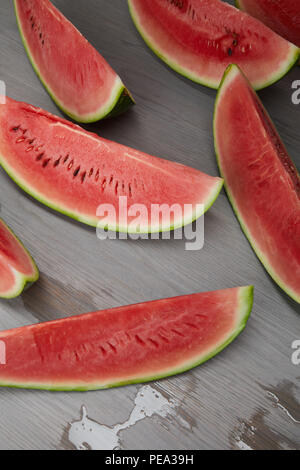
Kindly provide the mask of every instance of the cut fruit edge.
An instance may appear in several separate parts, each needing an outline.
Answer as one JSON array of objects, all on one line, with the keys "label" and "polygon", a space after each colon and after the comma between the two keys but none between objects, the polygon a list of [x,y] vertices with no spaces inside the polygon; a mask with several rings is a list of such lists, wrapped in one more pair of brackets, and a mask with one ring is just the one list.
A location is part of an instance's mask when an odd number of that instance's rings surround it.
[{"label": "cut fruit edge", "polygon": [[[121,387],[127,385],[151,382],[181,374],[199,366],[211,359],[220,353],[236,339],[245,328],[249,319],[253,307],[254,297],[254,286],[239,287],[239,299],[236,314],[236,323],[235,327],[225,339],[214,349],[209,352],[196,357],[193,361],[186,362],[178,368],[170,369],[156,375],[129,378],[115,383],[93,383],[85,385],[81,382],[79,386],[76,383],[63,385],[54,382],[50,383],[13,383],[4,381],[0,379],[0,387],[38,390],[42,390],[56,392],[77,392],[94,391],[104,389]],[[65,320],[61,319],[56,321],[60,322]],[[70,317],[70,319],[76,319],[76,317]],[[84,315],[79,316],[84,317]],[[1,340],[1,332],[0,335]]]},{"label": "cut fruit edge", "polygon": [[117,74],[116,82],[111,92],[110,100],[105,105],[100,107],[99,110],[84,117],[80,116],[68,111],[62,102],[56,98],[55,94],[47,84],[45,80],[41,75],[39,69],[32,56],[26,39],[24,36],[17,10],[16,0],[14,0],[15,13],[18,27],[22,42],[30,62],[39,79],[54,102],[63,112],[65,114],[73,120],[80,123],[85,124],[93,123],[101,120],[118,116],[127,110],[130,106],[135,104],[135,101],[128,89],[127,89],[120,78]]},{"label": "cut fruit edge", "polygon": [[5,299],[12,299],[17,297],[21,295],[24,290],[26,290],[39,279],[39,271],[35,262],[30,253],[19,239],[10,228],[4,223],[1,218],[1,221],[14,238],[15,240],[25,252],[32,265],[33,271],[32,276],[22,274],[8,263],[7,264],[7,269],[11,271],[15,279],[15,284],[11,290],[5,292],[5,294],[0,292],[0,298]]},{"label": "cut fruit edge", "polygon": [[[168,65],[172,69],[181,75],[194,82],[212,89],[218,90],[221,83],[206,80],[199,77],[186,69],[181,67],[179,63],[169,58],[159,51],[159,47],[154,43],[143,30],[139,23],[137,15],[135,13],[132,0],[128,0],[129,11],[135,26],[137,30],[146,44],[152,51],[155,55]],[[259,83],[255,86],[255,90],[260,90],[268,87],[282,79],[295,65],[296,63],[300,63],[300,49],[295,46],[294,44],[290,43],[291,49],[290,53],[286,59],[282,63],[280,69],[265,82]]]},{"label": "cut fruit edge", "polygon": [[[241,7],[240,0],[234,0],[236,8],[240,9],[240,10],[245,12],[245,10]],[[296,61],[297,65],[300,66],[300,53],[299,54],[298,61]],[[277,34],[281,35],[278,33],[277,33]],[[300,49],[298,50],[300,51]]]},{"label": "cut fruit edge", "polygon": [[[226,86],[230,84],[230,81],[234,79],[237,73],[242,73],[248,82],[251,88],[251,84],[238,66],[234,64],[230,64],[227,68],[225,72],[217,94],[215,105],[214,118],[214,139],[216,156],[221,176],[224,178],[224,186],[230,202],[237,218],[244,233],[247,238],[250,245],[260,261],[272,279],[280,288],[296,302],[300,304],[300,296],[292,290],[279,278],[262,252],[256,245],[247,227],[245,222],[239,213],[234,199],[224,177],[224,176],[221,164],[220,153],[218,148],[215,123],[216,123],[216,117],[218,110],[218,106],[223,92],[226,91]],[[266,110],[265,110],[271,122],[273,121]],[[230,77],[231,73],[233,77]]]},{"label": "cut fruit edge", "polygon": [[134,234],[145,234],[170,232],[191,224],[205,214],[212,206],[217,199],[223,187],[224,182],[222,178],[215,177],[216,182],[210,193],[205,201],[199,201],[192,213],[192,215],[185,216],[171,225],[149,226],[148,224],[148,229],[144,228],[138,231],[118,225],[101,224],[101,220],[97,218],[86,217],[79,213],[71,212],[62,206],[58,206],[52,203],[29,185],[24,183],[22,179],[17,177],[14,172],[5,162],[5,158],[0,153],[0,164],[10,178],[26,193],[47,207],[72,219],[89,226],[105,229],[112,232]]}]

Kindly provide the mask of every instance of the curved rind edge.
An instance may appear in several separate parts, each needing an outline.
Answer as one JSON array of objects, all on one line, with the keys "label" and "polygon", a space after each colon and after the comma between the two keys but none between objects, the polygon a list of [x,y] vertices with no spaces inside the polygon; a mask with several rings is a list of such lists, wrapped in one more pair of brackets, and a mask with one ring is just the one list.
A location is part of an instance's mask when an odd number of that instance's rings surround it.
[{"label": "curved rind edge", "polygon": [[[216,183],[204,204],[204,209],[200,212],[194,211],[190,219],[181,219],[175,224],[171,226],[156,227],[156,228],[151,227],[146,231],[142,230],[138,232],[129,230],[128,227],[102,225],[98,219],[90,218],[80,214],[73,213],[62,207],[57,206],[41,196],[33,189],[32,189],[15,176],[13,171],[5,164],[5,158],[0,153],[0,164],[8,175],[24,192],[28,194],[47,207],[73,219],[79,222],[90,226],[109,230],[109,231],[122,233],[143,234],[159,233],[171,231],[181,228],[192,223],[203,215],[207,211],[210,209],[218,197],[222,189],[224,181],[221,178],[215,177]],[[203,202],[198,204],[203,205]]]},{"label": "curved rind edge", "polygon": [[[42,77],[36,64],[32,56],[28,45],[23,33],[18,14],[16,0],[13,0],[16,18],[18,27],[22,42],[29,60],[37,76],[51,98],[57,106],[63,113],[73,120],[79,123],[86,124],[97,122],[104,119],[122,114],[131,106],[135,104],[133,97],[124,85],[119,76],[117,76],[117,86],[115,86],[111,93],[111,100],[105,107],[101,107],[97,112],[87,116],[79,116],[69,112],[50,89]],[[114,111],[116,107],[116,113]]]},{"label": "curved rind edge", "polygon": [[121,382],[102,385],[92,384],[94,385],[79,386],[75,384],[74,385],[58,386],[54,384],[45,384],[41,385],[37,384],[10,384],[0,383],[0,387],[12,388],[16,388],[51,391],[54,392],[60,392],[64,391],[71,392],[75,392],[94,391],[103,389],[114,388],[129,385],[150,382],[174,376],[188,371],[203,364],[217,355],[236,339],[245,328],[249,319],[253,307],[254,291],[254,287],[252,286],[239,287],[239,299],[237,311],[237,315],[238,319],[237,324],[234,330],[225,340],[222,344],[208,354],[198,357],[195,362],[186,364],[181,367],[168,372],[148,377],[146,376]]},{"label": "curved rind edge", "polygon": [[[218,90],[220,83],[214,82],[210,82],[195,76],[188,72],[187,69],[182,68],[180,65],[170,60],[166,57],[153,46],[150,39],[148,39],[140,27],[132,4],[132,0],[127,0],[130,14],[132,18],[134,24],[137,30],[144,41],[154,54],[158,57],[169,66],[169,67],[188,79],[194,82],[207,87]],[[291,49],[296,49],[292,54],[291,52],[291,57],[286,60],[280,69],[278,69],[278,72],[269,78],[265,82],[255,85],[254,88],[257,91],[263,89],[272,85],[282,79],[294,66],[299,61],[300,57],[300,49],[290,43],[291,45]]]},{"label": "curved rind edge", "polygon": [[9,293],[5,294],[0,294],[0,299],[10,300],[18,297],[25,291],[31,287],[39,278],[39,273],[37,269],[36,275],[33,277],[28,278],[30,277],[25,276],[17,271],[14,272],[15,279],[16,281],[15,286],[14,290],[13,288]]},{"label": "curved rind edge", "polygon": [[[219,100],[222,89],[227,77],[233,68],[237,69],[245,76],[239,67],[235,64],[230,64],[227,68],[225,72],[218,91],[215,103],[215,107],[213,123],[214,142],[216,157],[220,172],[224,180],[224,186],[229,200],[232,206],[233,210],[248,241],[254,252],[270,276],[279,287],[296,302],[300,304],[300,296],[296,295],[277,275],[273,270],[264,256],[260,251],[252,238],[249,233],[245,223],[242,219],[235,204],[233,196],[232,196],[225,179],[220,160],[220,155],[218,150],[216,132],[216,118],[218,107]],[[272,121],[268,113],[267,113],[271,121]],[[252,85],[249,83],[250,87]]]},{"label": "curved rind edge", "polygon": [[32,276],[28,276],[24,275],[15,269],[10,267],[13,272],[15,279],[15,287],[10,291],[6,294],[0,294],[0,298],[9,300],[18,297],[22,294],[24,290],[26,290],[39,279],[39,271],[37,266],[33,258],[25,246],[15,234],[10,227],[8,227],[6,223],[1,219],[3,224],[5,225],[8,230],[19,244],[27,255],[31,262],[33,270]]}]

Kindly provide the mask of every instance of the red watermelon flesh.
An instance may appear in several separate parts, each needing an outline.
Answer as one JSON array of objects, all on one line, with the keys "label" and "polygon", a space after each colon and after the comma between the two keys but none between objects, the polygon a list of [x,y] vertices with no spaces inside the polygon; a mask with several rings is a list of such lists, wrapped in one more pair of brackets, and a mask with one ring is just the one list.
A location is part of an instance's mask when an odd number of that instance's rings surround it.
[{"label": "red watermelon flesh", "polygon": [[0,218],[0,297],[5,298],[11,298],[16,297],[21,294],[27,284],[34,282],[39,278],[38,270],[32,258],[22,244],[2,220]]},{"label": "red watermelon flesh", "polygon": [[128,0],[131,14],[137,28],[151,49],[163,60],[178,72],[197,82],[213,88],[218,88],[226,67],[233,62],[239,65],[249,78],[253,86],[257,89],[265,87],[276,81],[286,74],[299,57],[299,49],[279,36],[260,22],[226,3],[216,0]]},{"label": "red watermelon flesh", "polygon": [[133,102],[132,98],[119,77],[106,61],[96,50],[80,33],[52,4],[49,0],[14,0],[17,19],[22,39],[30,60],[37,74],[56,103],[64,112],[78,122],[92,122],[125,111]]},{"label": "red watermelon flesh", "polygon": [[253,248],[271,276],[295,301],[300,302],[300,177],[263,105],[238,67],[232,64],[227,70],[218,94],[215,112],[214,127],[216,151],[220,168],[230,200],[242,226]]},{"label": "red watermelon flesh", "polygon": [[0,338],[6,345],[6,365],[0,366],[0,385],[55,390],[91,390],[153,380],[183,372],[204,362],[217,354],[236,338],[245,327],[252,308],[253,287],[242,287],[227,290],[197,294],[117,308],[2,332]]},{"label": "red watermelon flesh", "polygon": [[261,21],[276,32],[289,41],[300,47],[300,0],[237,0],[237,6],[248,13]]},{"label": "red watermelon flesh", "polygon": [[[221,190],[223,182],[220,178],[215,178],[185,166],[157,158],[101,138],[47,112],[27,104],[6,98],[6,104],[0,105],[0,163],[16,183],[35,198],[54,209],[87,224],[125,232],[137,231],[145,233],[162,231],[180,227],[191,222],[201,216],[213,203]],[[169,220],[160,216],[156,223],[151,211],[154,205],[175,206],[183,210],[171,212]],[[110,212],[96,215],[100,203],[103,209],[109,204]],[[141,213],[136,204],[143,205]],[[132,226],[137,217],[140,223]]]}]

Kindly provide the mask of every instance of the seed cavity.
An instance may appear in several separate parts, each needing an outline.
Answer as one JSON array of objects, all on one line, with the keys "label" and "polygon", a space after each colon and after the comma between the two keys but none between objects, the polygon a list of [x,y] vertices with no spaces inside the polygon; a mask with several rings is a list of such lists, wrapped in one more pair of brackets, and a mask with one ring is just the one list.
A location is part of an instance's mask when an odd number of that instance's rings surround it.
[{"label": "seed cavity", "polygon": [[44,152],[40,154],[36,157],[36,161],[41,161],[44,155]]},{"label": "seed cavity", "polygon": [[185,337],[184,336],[182,333],[175,329],[171,329],[172,332],[177,335],[181,337]]},{"label": "seed cavity", "polygon": [[169,344],[169,340],[164,336],[161,334],[159,334],[159,336],[162,340],[164,342],[168,344]]},{"label": "seed cavity", "polygon": [[84,171],[83,173],[82,171],[81,178],[81,182],[84,183],[86,176],[86,171]]},{"label": "seed cavity", "polygon": [[74,160],[72,159],[68,166],[68,170],[71,170],[73,166],[74,162]]},{"label": "seed cavity", "polygon": [[136,342],[142,346],[146,346],[146,343],[141,339],[139,335],[136,334],[135,337]]},{"label": "seed cavity", "polygon": [[73,175],[75,179],[79,173],[81,167],[79,165],[74,172]]},{"label": "seed cavity", "polygon": [[198,329],[197,326],[191,323],[187,323],[186,321],[185,325],[189,328],[196,329]]},{"label": "seed cavity", "polygon": [[44,167],[45,169],[51,160],[51,158],[47,158],[49,159],[44,160],[42,167],[43,165],[43,169]]},{"label": "seed cavity", "polygon": [[116,355],[117,351],[116,347],[109,342],[107,342],[108,345],[112,351],[112,353],[113,351]]},{"label": "seed cavity", "polygon": [[61,158],[61,157],[54,162],[54,167],[56,167],[60,164]]},{"label": "seed cavity", "polygon": [[159,348],[159,344],[154,340],[152,338],[148,338],[149,342],[154,345],[155,348]]},{"label": "seed cavity", "polygon": [[105,189],[107,185],[107,180],[106,176],[103,180],[101,187],[102,191],[104,192]]}]

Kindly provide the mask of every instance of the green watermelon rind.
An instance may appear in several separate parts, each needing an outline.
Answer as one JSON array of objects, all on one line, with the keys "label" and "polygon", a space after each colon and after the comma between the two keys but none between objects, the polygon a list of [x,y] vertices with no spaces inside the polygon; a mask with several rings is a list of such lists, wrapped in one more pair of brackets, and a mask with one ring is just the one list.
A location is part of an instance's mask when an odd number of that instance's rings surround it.
[{"label": "green watermelon rind", "polygon": [[[237,219],[250,245],[260,261],[270,276],[279,287],[289,296],[294,300],[300,304],[300,297],[287,286],[279,277],[271,267],[268,260],[266,259],[264,255],[258,247],[250,234],[245,222],[240,215],[229,187],[228,187],[222,168],[220,156],[220,153],[218,149],[216,133],[216,116],[217,116],[219,100],[227,77],[233,69],[238,69],[242,73],[241,69],[235,64],[230,64],[225,72],[218,91],[216,100],[215,104],[214,121],[214,137],[215,151],[220,172],[224,180],[224,184],[227,195]],[[271,122],[273,121],[266,110],[266,112],[268,115]],[[250,87],[252,85],[249,83]]]},{"label": "green watermelon rind", "polygon": [[[158,50],[144,32],[139,23],[138,19],[135,14],[132,0],[128,0],[129,11],[135,26],[141,36],[147,45],[152,51],[156,55],[172,69],[186,78],[194,82],[207,87],[218,90],[220,83],[219,81],[214,82],[205,80],[196,75],[189,72],[174,61],[170,59]],[[288,57],[280,69],[272,76],[262,83],[255,85],[255,90],[260,90],[270,86],[283,78],[294,66],[300,60],[300,49],[291,43],[291,57]]]},{"label": "green watermelon rind", "polygon": [[56,392],[79,392],[92,391],[104,389],[115,388],[128,385],[137,384],[155,381],[181,374],[201,365],[209,360],[213,358],[221,352],[237,338],[245,328],[249,319],[253,307],[254,295],[254,287],[252,286],[239,287],[239,304],[237,310],[237,315],[238,319],[236,327],[224,342],[207,354],[195,358],[195,361],[183,365],[175,369],[159,374],[134,378],[114,383],[104,384],[90,384],[84,385],[68,384],[64,385],[46,384],[22,383],[24,384],[7,383],[1,382],[0,387],[12,388],[16,388],[51,391]]},{"label": "green watermelon rind", "polygon": [[16,0],[14,0],[14,5],[16,18],[18,27],[22,42],[30,62],[39,79],[54,102],[63,112],[73,120],[80,123],[85,124],[93,123],[105,119],[117,116],[127,111],[127,109],[136,103],[129,91],[121,81],[120,77],[117,78],[117,82],[114,88],[111,92],[111,98],[109,103],[104,107],[106,108],[101,107],[100,110],[95,113],[91,114],[86,117],[79,116],[67,110],[62,103],[58,100],[41,75],[39,69],[32,56],[27,42],[24,36],[20,22],[17,10]]},{"label": "green watermelon rind", "polygon": [[[11,179],[25,192],[47,207],[72,219],[89,226],[105,229],[113,232],[133,234],[136,234],[137,232],[126,227],[120,226],[113,226],[101,225],[100,221],[96,218],[96,213],[94,219],[83,215],[74,213],[63,207],[51,202],[38,193],[35,189],[31,189],[29,185],[22,181],[22,179],[15,176],[14,171],[10,169],[8,165],[6,165],[4,156],[0,154],[0,164]],[[200,207],[199,211],[195,210],[190,218],[184,219],[181,218],[177,223],[170,226],[151,227],[146,231],[141,230],[137,233],[142,234],[161,233],[179,229],[194,222],[206,213],[214,203],[218,197],[223,187],[223,180],[220,178],[216,178],[216,184],[204,203],[199,202]]]},{"label": "green watermelon rind", "polygon": [[35,262],[33,258],[29,252],[24,245],[11,229],[1,220],[2,222],[24,251],[28,256],[32,264],[33,272],[33,276],[27,276],[19,272],[13,268],[11,268],[15,277],[15,284],[14,288],[10,290],[8,294],[0,294],[0,298],[10,300],[8,299],[13,299],[18,297],[39,279],[39,271]]}]

